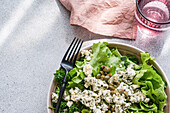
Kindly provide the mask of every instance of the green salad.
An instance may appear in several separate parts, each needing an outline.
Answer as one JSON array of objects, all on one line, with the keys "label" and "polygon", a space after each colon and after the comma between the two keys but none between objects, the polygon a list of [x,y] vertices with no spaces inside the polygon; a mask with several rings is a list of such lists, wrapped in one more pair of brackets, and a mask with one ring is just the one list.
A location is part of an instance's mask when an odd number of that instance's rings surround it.
[{"label": "green salad", "polygon": [[[76,62],[75,67],[68,73],[67,78],[67,83],[60,107],[59,113],[164,113],[163,109],[166,105],[167,96],[165,92],[166,84],[161,75],[155,67],[149,64],[149,60],[150,61],[154,60],[154,57],[150,57],[150,53],[141,53],[141,59],[142,63],[140,65],[138,59],[134,56],[129,55],[123,56],[121,55],[116,47],[110,49],[107,42],[100,43],[94,43],[90,50],[82,50],[80,59]],[[63,79],[66,72],[62,69],[55,72],[55,78],[57,85],[56,91],[52,93],[52,100],[53,106],[48,108],[55,109],[56,105],[60,89],[59,89],[62,84]]]}]

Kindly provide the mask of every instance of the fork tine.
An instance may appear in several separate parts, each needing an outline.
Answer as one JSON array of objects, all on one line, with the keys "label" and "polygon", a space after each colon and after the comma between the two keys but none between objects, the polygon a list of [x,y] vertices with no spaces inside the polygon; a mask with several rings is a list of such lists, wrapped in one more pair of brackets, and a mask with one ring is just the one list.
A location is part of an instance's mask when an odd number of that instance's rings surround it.
[{"label": "fork tine", "polygon": [[73,52],[72,51],[72,56],[69,57],[71,58],[70,61],[71,63],[75,55],[77,49],[80,43],[81,39],[79,39],[77,44],[74,46],[76,46]]},{"label": "fork tine", "polygon": [[73,55],[73,51],[75,47],[76,46],[79,39],[77,37],[74,44],[73,42],[72,48],[67,56],[66,60],[67,60],[68,62],[71,57],[69,56]]},{"label": "fork tine", "polygon": [[71,43],[64,56],[62,60],[63,62],[67,56],[68,53],[75,40],[77,38],[75,37]]},{"label": "fork tine", "polygon": [[75,65],[76,60],[81,47],[83,43],[83,40],[82,40],[78,49],[74,59],[73,64]]},{"label": "fork tine", "polygon": [[73,40],[65,54],[61,63],[61,67],[66,71],[63,82],[60,88],[60,91],[58,100],[56,106],[55,113],[58,113],[59,109],[62,99],[62,97],[64,93],[64,91],[66,87],[67,79],[66,81],[67,74],[70,70],[74,68],[75,62],[78,54],[82,45],[83,41],[81,39],[75,38],[73,39],[75,40]]}]

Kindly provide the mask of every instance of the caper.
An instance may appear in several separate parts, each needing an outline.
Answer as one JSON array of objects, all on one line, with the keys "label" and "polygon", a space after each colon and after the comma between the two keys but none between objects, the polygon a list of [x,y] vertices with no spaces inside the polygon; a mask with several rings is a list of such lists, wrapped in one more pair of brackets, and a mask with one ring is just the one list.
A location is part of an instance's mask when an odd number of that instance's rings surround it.
[{"label": "caper", "polygon": [[110,91],[110,92],[113,96],[114,92],[114,91]]},{"label": "caper", "polygon": [[116,110],[113,108],[111,108],[111,111],[114,112]]},{"label": "caper", "polygon": [[114,82],[114,84],[119,85],[120,84],[119,80],[118,82]]},{"label": "caper", "polygon": [[112,94],[112,95],[118,93],[118,91],[114,90],[109,92]]},{"label": "caper", "polygon": [[109,83],[109,85],[113,85],[113,83]]},{"label": "caper", "polygon": [[103,70],[105,72],[110,72],[110,68],[107,66],[105,66]]},{"label": "caper", "polygon": [[102,75],[101,78],[101,80],[104,80],[105,75]]},{"label": "caper", "polygon": [[108,106],[108,110],[109,109],[112,107],[110,105],[106,105]]},{"label": "caper", "polygon": [[108,80],[110,77],[109,76],[105,76],[104,79],[104,80]]},{"label": "caper", "polygon": [[114,90],[116,88],[112,85],[108,85],[110,86],[108,87],[110,90]]},{"label": "caper", "polygon": [[101,78],[101,74],[97,74],[96,78],[99,79]]},{"label": "caper", "polygon": [[104,72],[102,71],[99,72],[103,75],[104,75]]},{"label": "caper", "polygon": [[112,77],[112,73],[110,73],[108,74],[106,75]]}]

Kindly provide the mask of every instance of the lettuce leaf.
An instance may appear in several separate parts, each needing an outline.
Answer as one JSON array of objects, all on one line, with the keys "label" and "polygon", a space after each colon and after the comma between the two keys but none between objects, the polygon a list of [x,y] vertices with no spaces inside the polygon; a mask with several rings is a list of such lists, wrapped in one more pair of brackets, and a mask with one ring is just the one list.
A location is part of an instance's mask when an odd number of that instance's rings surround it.
[{"label": "lettuce leaf", "polygon": [[[105,65],[112,66],[115,71],[116,71],[115,68],[119,69],[117,68],[119,68],[119,64],[122,62],[120,58],[121,56],[117,49],[118,48],[113,48],[111,51],[109,47],[107,47],[108,43],[106,42],[102,42],[104,43],[98,42],[100,43],[94,43],[92,47],[93,56],[90,62],[90,63],[93,68],[93,75],[95,76],[99,73],[100,69],[100,66],[104,64]],[[120,68],[123,70],[124,70],[124,67]],[[112,73],[116,73],[114,72],[112,71]]]},{"label": "lettuce leaf", "polygon": [[150,53],[146,53],[148,52],[144,53],[141,53],[141,59],[143,64],[147,64],[149,60],[155,60],[155,58],[154,57],[150,57]]},{"label": "lettuce leaf", "polygon": [[84,66],[84,61],[76,61],[76,63],[75,64],[78,69],[82,69]]},{"label": "lettuce leaf", "polygon": [[87,109],[84,109],[80,112],[83,113],[91,113],[91,111]]},{"label": "lettuce leaf", "polygon": [[93,68],[93,74],[96,75],[97,74],[99,70],[98,69],[99,65],[101,65],[101,64],[106,62],[108,60],[112,53],[111,52],[109,48],[107,47],[108,43],[106,42],[102,42],[104,43],[98,42],[100,43],[94,43],[92,47],[93,56],[90,62],[90,63]]},{"label": "lettuce leaf", "polygon": [[129,111],[131,111],[132,113],[132,111],[136,113],[138,111],[140,113],[153,113],[157,112],[157,108],[156,104],[152,103],[154,104],[149,105],[148,103],[141,102],[138,104],[132,104],[130,108],[129,107]]},{"label": "lettuce leaf", "polygon": [[165,93],[164,89],[166,86],[166,85],[163,80],[161,76],[153,69],[153,66],[148,64],[150,60],[154,60],[154,57],[150,57],[150,54],[148,53],[141,53],[141,58],[143,65],[142,63],[141,70],[140,70],[135,73],[137,73],[135,77],[132,82],[135,84],[141,85],[141,91],[150,98],[151,98],[151,100],[159,107],[157,108],[159,112],[163,112],[163,108],[166,106],[166,102],[167,96]]},{"label": "lettuce leaf", "polygon": [[117,48],[118,47],[113,47],[111,51],[112,53],[113,54],[117,57],[121,58],[120,57],[122,56],[119,52]]}]

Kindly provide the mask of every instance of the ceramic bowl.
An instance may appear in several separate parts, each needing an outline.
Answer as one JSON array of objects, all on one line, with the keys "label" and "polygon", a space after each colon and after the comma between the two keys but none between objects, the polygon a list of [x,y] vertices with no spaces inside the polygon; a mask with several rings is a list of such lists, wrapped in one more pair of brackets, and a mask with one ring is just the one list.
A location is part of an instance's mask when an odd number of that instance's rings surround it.
[{"label": "ceramic bowl", "polygon": [[[142,50],[130,45],[122,43],[115,42],[113,43],[114,42],[109,42],[109,45],[107,45],[111,48],[115,47],[116,46],[121,54],[123,55],[127,55],[128,54],[136,56],[140,61],[140,53],[143,52]],[[170,89],[169,82],[164,72],[157,62],[155,61],[151,62],[150,63],[155,66],[162,75],[164,79],[167,83],[167,89],[166,87],[165,91],[168,96],[167,101],[167,106],[164,108],[164,112],[166,113],[170,113]],[[49,87],[49,92],[47,100],[47,105],[48,113],[54,113],[54,110],[50,109],[48,109],[48,106],[52,106],[51,98],[52,92],[55,92],[56,86],[55,80],[53,77],[51,84],[50,89]],[[87,49],[87,50],[91,48],[92,44],[92,42],[90,46],[90,44],[85,45],[87,46],[82,47],[81,51],[82,50],[85,49]],[[58,70],[60,68],[59,66]]]}]

